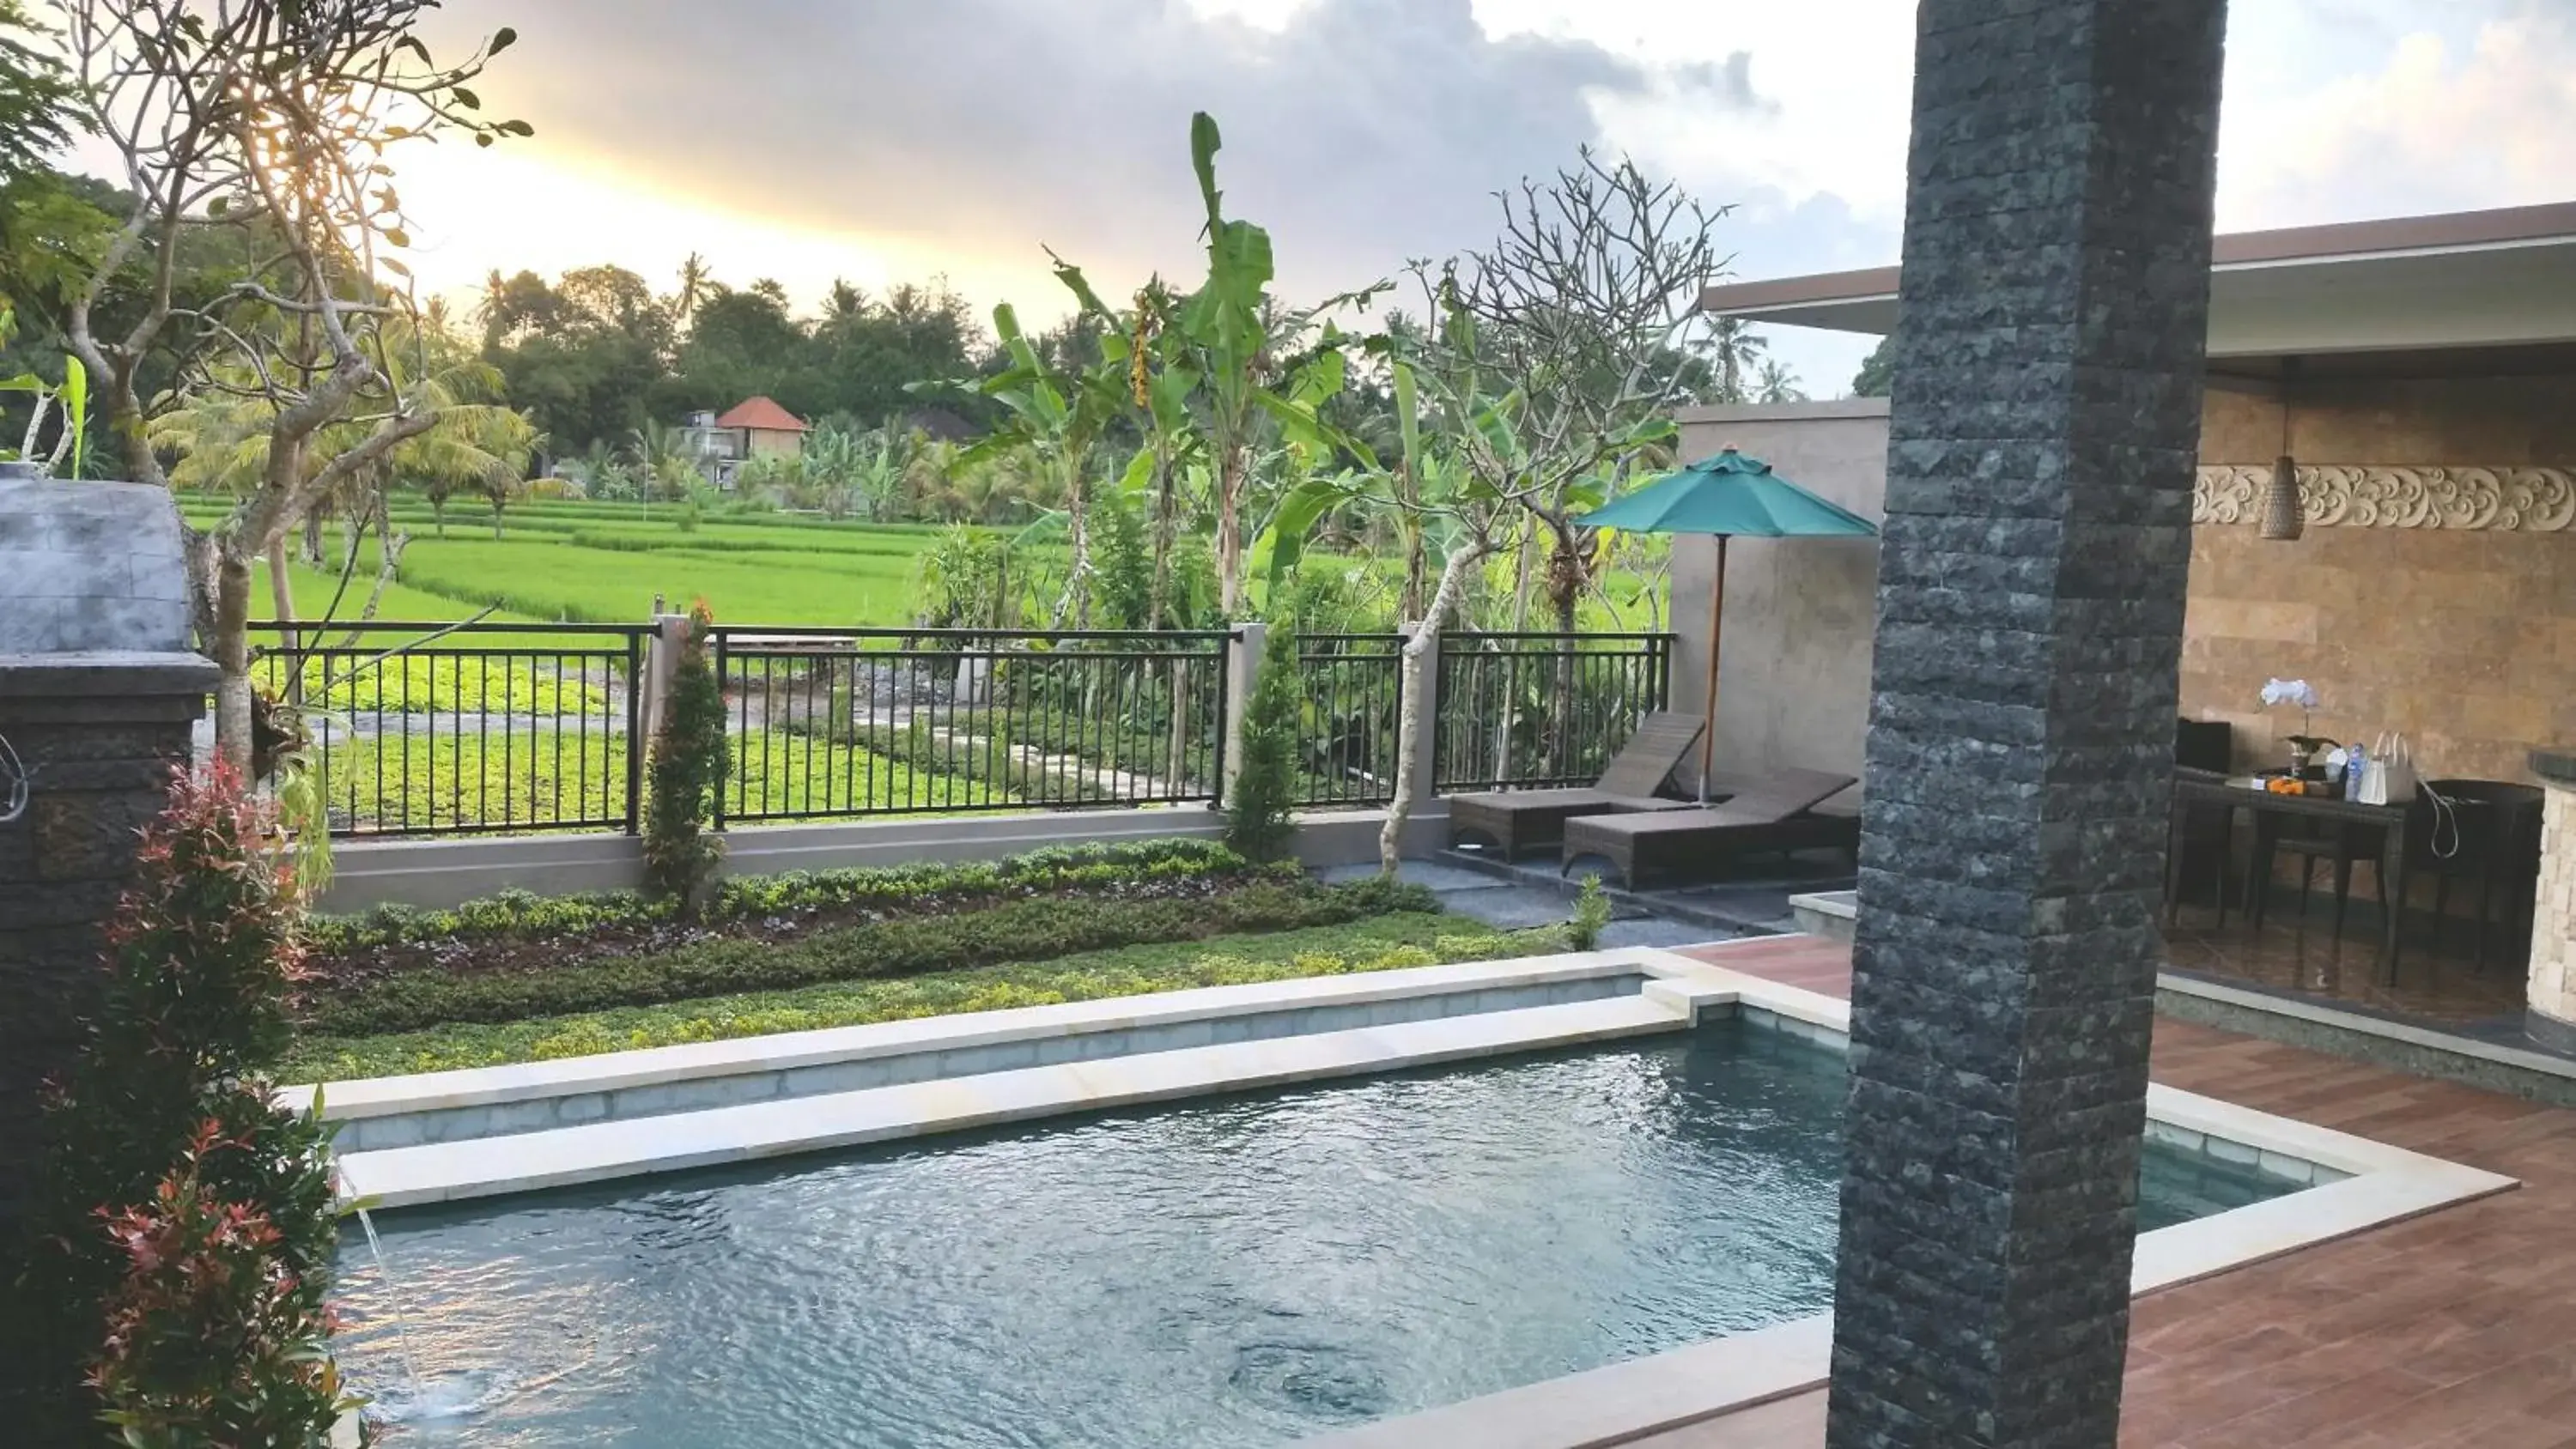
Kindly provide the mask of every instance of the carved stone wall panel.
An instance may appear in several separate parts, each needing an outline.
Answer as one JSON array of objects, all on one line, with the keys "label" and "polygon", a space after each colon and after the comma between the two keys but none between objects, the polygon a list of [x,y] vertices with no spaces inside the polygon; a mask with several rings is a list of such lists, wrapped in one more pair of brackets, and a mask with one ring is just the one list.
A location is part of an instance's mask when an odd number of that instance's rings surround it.
[{"label": "carved stone wall panel", "polygon": [[[2532,467],[2316,465],[2297,468],[2305,520],[2311,525],[2432,529],[2561,532],[2576,526],[2576,468]],[[2269,466],[2203,466],[2196,477],[2193,522],[2225,525],[2258,523],[2271,474]]]}]

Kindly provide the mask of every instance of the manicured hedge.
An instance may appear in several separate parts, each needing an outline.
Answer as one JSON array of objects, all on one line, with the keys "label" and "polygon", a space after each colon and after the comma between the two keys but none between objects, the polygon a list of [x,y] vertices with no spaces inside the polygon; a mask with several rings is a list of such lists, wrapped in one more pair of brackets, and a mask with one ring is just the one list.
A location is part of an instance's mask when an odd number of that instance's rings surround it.
[{"label": "manicured hedge", "polygon": [[[1137,842],[1049,848],[993,862],[936,863],[739,877],[723,882],[707,915],[713,921],[753,919],[820,909],[898,910],[943,908],[959,901],[1194,880],[1218,881],[1284,873],[1259,870],[1217,842],[1188,838],[1162,838]],[[392,905],[349,916],[313,919],[304,937],[313,953],[328,956],[379,947],[459,940],[527,940],[597,929],[659,924],[674,918],[672,906],[628,891],[553,898],[514,891],[442,911]]]},{"label": "manicured hedge", "polygon": [[596,959],[548,969],[469,973],[416,969],[327,991],[307,1003],[304,1029],[320,1036],[359,1036],[413,1030],[451,1022],[503,1022],[532,1017],[852,980],[886,978],[1002,962],[1035,962],[1108,947],[1335,924],[1403,910],[1435,910],[1434,897],[1419,887],[1372,879],[1340,886],[1266,880],[1198,899],[1040,898],[947,914],[901,917],[823,930],[794,941],[709,938],[657,953]]}]

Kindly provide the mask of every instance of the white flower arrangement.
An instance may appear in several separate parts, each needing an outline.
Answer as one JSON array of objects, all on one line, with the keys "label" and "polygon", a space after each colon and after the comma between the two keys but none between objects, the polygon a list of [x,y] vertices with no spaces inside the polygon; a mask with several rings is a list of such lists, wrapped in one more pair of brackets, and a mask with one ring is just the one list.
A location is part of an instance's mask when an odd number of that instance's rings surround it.
[{"label": "white flower arrangement", "polygon": [[2290,680],[2271,677],[2261,689],[2261,702],[2268,707],[2288,703],[2297,704],[2303,711],[2310,711],[2319,706],[2319,695],[2304,679]]},{"label": "white flower arrangement", "polygon": [[2275,677],[2267,680],[2261,691],[2261,702],[2267,706],[2294,704],[2302,710],[2301,731],[2286,738],[2294,748],[2294,763],[2301,763],[2318,747],[2331,742],[2315,738],[2309,733],[2311,713],[2320,703],[2318,692],[2304,679],[2283,679]]}]

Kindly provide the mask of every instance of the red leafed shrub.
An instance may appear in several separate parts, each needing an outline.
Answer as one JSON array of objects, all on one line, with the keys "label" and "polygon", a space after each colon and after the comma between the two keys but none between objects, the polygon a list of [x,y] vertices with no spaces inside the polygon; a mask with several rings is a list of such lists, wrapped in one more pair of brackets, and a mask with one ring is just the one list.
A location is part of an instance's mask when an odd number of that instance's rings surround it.
[{"label": "red leafed shrub", "polygon": [[[109,1302],[132,1291],[130,1245],[101,1234],[98,1223],[165,1212],[174,1183],[226,1211],[236,1207],[262,1224],[257,1248],[314,1326],[307,1348],[322,1341],[322,1305],[336,1234],[327,1152],[328,1130],[314,1118],[275,1109],[265,1072],[288,1043],[301,902],[275,815],[219,767],[202,775],[175,773],[167,808],[143,836],[136,879],[112,921],[105,988],[82,1055],[49,1101],[33,1246],[18,1269],[27,1312],[7,1326],[26,1333],[18,1357],[44,1385],[34,1442],[84,1443],[79,1425],[95,1425],[102,1406],[83,1376],[106,1336]],[[299,1440],[189,1438],[175,1429],[154,1444],[300,1444]],[[227,1253],[250,1251],[239,1233],[221,1239]],[[211,1355],[229,1341],[218,1334],[204,1341]],[[209,1299],[252,1309],[247,1299]]]},{"label": "red leafed shrub", "polygon": [[[104,1299],[104,1344],[87,1377],[106,1419],[135,1449],[247,1449],[251,1446],[320,1446],[340,1415],[353,1409],[327,1352],[331,1318],[319,1278],[302,1271],[309,1247],[291,1240],[300,1225],[284,1224],[234,1192],[244,1163],[276,1144],[229,1136],[225,1120],[208,1118],[144,1204],[99,1213],[107,1246],[122,1275]],[[302,1200],[281,1205],[308,1222],[314,1185],[327,1208],[329,1183],[317,1153],[306,1156],[316,1165]]]}]

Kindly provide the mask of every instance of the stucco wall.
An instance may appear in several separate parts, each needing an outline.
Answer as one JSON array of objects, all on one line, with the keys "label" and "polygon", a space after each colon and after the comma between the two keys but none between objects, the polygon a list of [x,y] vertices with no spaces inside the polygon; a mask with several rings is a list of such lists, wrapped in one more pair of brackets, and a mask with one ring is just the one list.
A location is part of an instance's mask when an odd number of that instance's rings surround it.
[{"label": "stucco wall", "polygon": [[744,458],[794,457],[801,453],[803,434],[792,430],[742,429],[741,434],[745,440]]},{"label": "stucco wall", "polygon": [[[2180,695],[2185,715],[2233,723],[2241,766],[2276,763],[2297,712],[2262,709],[2256,695],[2268,676],[2306,677],[2324,699],[2311,731],[2341,740],[2404,728],[2427,775],[2522,779],[2529,749],[2576,743],[2576,533],[2312,525],[2296,543],[2263,542],[2252,524],[2196,526]],[[1722,757],[1749,765],[1788,764],[1858,773],[1867,697],[1874,597],[1874,548],[1857,542],[1738,542],[1730,546],[1718,744]],[[2289,446],[2301,463],[2321,465],[2576,465],[2576,376],[2413,381],[2306,380],[2290,413]],[[1886,421],[1880,404],[1860,402],[1701,410],[1682,415],[1684,450],[1698,458],[1731,440],[1794,480],[1875,519],[1883,509]],[[2269,465],[2284,441],[2280,403],[2260,394],[2212,390],[2204,410],[2203,463]],[[1711,545],[1688,539],[1675,549],[1673,620],[1683,639],[1674,674],[1679,708],[1699,709]]]},{"label": "stucco wall", "polygon": [[[1870,675],[1876,577],[1876,543],[1861,539],[1737,540],[1728,545],[1724,637],[1720,658],[1716,755],[1720,770],[1789,766],[1860,775]],[[1847,401],[1693,409],[1679,415],[1684,456],[1698,460],[1729,444],[1772,465],[1777,473],[1874,520],[1883,514],[1888,416],[1882,398]],[[1706,648],[1714,542],[1686,536],[1675,542],[1671,619],[1680,639],[1674,663],[1675,708],[1695,712],[1705,709]]]},{"label": "stucco wall", "polygon": [[[2343,740],[2404,728],[2427,775],[2523,779],[2529,749],[2576,740],[2576,533],[2312,526],[2295,542],[2266,542],[2251,525],[2202,525],[2196,528],[2180,696],[2187,715],[2234,724],[2240,765],[2273,764],[2283,756],[2279,738],[2299,730],[2298,711],[2260,707],[2256,695],[2267,676],[2304,677],[2322,696],[2309,732]],[[2289,449],[2304,465],[2568,465],[2576,462],[2576,377],[2304,383],[2289,414]],[[2267,464],[2282,449],[2283,409],[2268,397],[2212,391],[2205,409],[2202,459],[2213,464]]]}]

